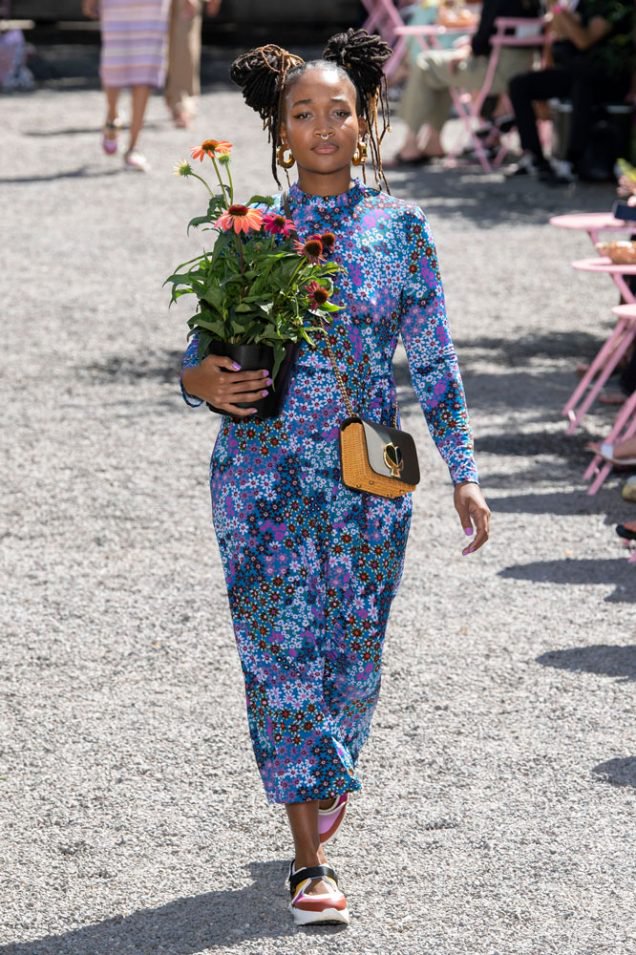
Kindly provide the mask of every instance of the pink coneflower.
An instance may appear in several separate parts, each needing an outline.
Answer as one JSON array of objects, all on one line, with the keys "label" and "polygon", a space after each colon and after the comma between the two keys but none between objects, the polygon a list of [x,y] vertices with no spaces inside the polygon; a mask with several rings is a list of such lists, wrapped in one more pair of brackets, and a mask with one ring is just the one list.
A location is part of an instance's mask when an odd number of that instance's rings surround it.
[{"label": "pink coneflower", "polygon": [[324,232],[320,237],[321,241],[326,252],[331,252],[335,246],[336,240],[336,236],[331,232]]},{"label": "pink coneflower", "polygon": [[306,291],[309,297],[310,306],[314,308],[319,308],[327,302],[330,297],[330,292],[317,282],[313,281],[306,286]]},{"label": "pink coneflower", "polygon": [[205,139],[199,147],[193,147],[191,151],[193,159],[199,159],[201,162],[206,156],[218,158],[222,156],[227,156],[231,152],[232,144],[227,141],[220,141],[213,139]]},{"label": "pink coneflower", "polygon": [[294,244],[296,252],[301,255],[305,256],[311,264],[317,264],[324,260],[323,253],[323,245],[319,236],[312,236],[305,242],[296,241]]},{"label": "pink coneflower", "polygon": [[284,215],[275,213],[267,213],[263,215],[263,230],[271,234],[281,234],[286,238],[290,235],[295,232],[295,226],[291,219],[286,218]]},{"label": "pink coneflower", "polygon": [[214,223],[215,226],[225,231],[232,229],[237,233],[242,232],[246,233],[251,230],[258,231],[262,228],[263,215],[261,211],[241,204],[232,204]]}]

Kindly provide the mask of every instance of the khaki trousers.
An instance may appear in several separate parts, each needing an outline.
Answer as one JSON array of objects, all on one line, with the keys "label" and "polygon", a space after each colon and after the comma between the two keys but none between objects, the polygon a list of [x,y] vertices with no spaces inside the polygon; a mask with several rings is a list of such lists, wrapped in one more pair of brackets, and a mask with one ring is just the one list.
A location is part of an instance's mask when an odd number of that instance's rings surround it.
[{"label": "khaki trousers", "polygon": [[165,97],[169,108],[173,111],[193,114],[196,108],[195,99],[200,94],[200,74],[202,7],[200,2],[197,14],[191,17],[184,14],[182,0],[173,0],[171,12],[169,43],[168,70],[165,91]]},{"label": "khaki trousers", "polygon": [[[476,93],[483,84],[488,65],[488,58],[471,56],[461,62],[455,72],[451,72],[451,63],[457,54],[450,50],[435,50],[420,54],[411,70],[400,108],[400,115],[411,131],[417,134],[421,126],[428,125],[440,132],[449,117],[452,101],[449,89],[459,88]],[[534,52],[530,49],[504,49],[501,53],[493,81],[491,92],[496,95],[506,92],[509,80],[515,75],[529,71],[532,67]]]}]

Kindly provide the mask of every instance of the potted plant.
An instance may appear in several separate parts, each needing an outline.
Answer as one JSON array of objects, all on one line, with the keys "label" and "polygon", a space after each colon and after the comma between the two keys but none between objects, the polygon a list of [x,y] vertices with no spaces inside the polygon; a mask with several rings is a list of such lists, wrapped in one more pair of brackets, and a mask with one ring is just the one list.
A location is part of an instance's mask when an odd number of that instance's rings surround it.
[{"label": "potted plant", "polygon": [[215,241],[199,255],[180,265],[165,281],[172,286],[171,304],[183,295],[196,295],[198,309],[188,320],[191,335],[197,333],[199,360],[210,354],[227,354],[245,370],[268,369],[273,382],[271,393],[255,405],[258,417],[271,417],[279,412],[294,354],[302,341],[315,348],[312,332],[323,330],[323,323],[341,308],[331,301],[333,290],[332,277],[342,268],[328,258],[334,248],[335,238],[331,233],[312,236],[303,243],[298,241],[293,222],[284,215],[269,211],[275,200],[270,196],[252,196],[245,204],[235,202],[231,168],[231,143],[210,138],[192,151],[192,158],[202,161],[209,158],[218,182],[218,190],[213,190],[204,177],[195,171],[190,161],[182,160],[174,169],[178,176],[198,179],[208,191],[207,213],[191,220],[188,226],[216,233]]}]

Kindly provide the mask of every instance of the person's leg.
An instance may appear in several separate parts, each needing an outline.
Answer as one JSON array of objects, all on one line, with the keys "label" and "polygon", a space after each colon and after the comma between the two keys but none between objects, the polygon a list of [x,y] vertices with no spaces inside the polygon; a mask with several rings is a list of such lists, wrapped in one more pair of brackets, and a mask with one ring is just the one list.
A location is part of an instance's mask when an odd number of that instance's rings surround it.
[{"label": "person's leg", "polygon": [[[325,852],[321,845],[318,830],[318,809],[320,805],[324,809],[333,800],[313,801],[308,802],[287,804],[286,809],[289,823],[294,843],[294,865],[295,869],[327,864],[327,860]],[[329,891],[329,887],[321,880],[315,880],[305,894],[319,894]]]},{"label": "person's leg", "polygon": [[594,108],[602,103],[622,100],[627,91],[627,80],[624,84],[610,81],[601,73],[587,69],[582,66],[574,73],[570,95],[572,106],[572,116],[566,158],[575,167],[582,158],[588,143],[593,120]]},{"label": "person's leg", "polygon": [[150,92],[150,87],[146,85],[136,85],[131,88],[132,112],[129,138],[128,153],[133,152],[136,148],[137,142],[143,125],[145,113]]},{"label": "person's leg", "polygon": [[[449,115],[451,100],[449,89],[451,76],[450,67],[451,51],[434,51],[420,55],[411,70],[400,107],[400,115],[409,128],[398,154],[405,160],[413,159],[422,154],[418,144],[418,134],[423,126],[429,126],[429,142],[431,128],[439,135]],[[432,144],[427,143],[426,153],[433,154]],[[441,142],[436,154],[442,155]]]},{"label": "person's leg", "polygon": [[120,92],[120,88],[110,87],[105,89],[106,100],[107,104],[107,111],[106,122],[111,123],[116,122],[118,118],[118,104]]},{"label": "person's leg", "polygon": [[571,76],[565,71],[557,67],[515,75],[509,82],[509,93],[523,150],[531,155],[537,164],[544,165],[546,161],[539,138],[533,102],[569,95],[571,87]]},{"label": "person's leg", "polygon": [[186,126],[188,121],[195,111],[195,97],[199,95],[200,87],[199,77],[201,46],[201,13],[190,16],[184,11],[181,4],[174,0],[171,16],[169,46],[168,69],[165,92],[165,98],[177,125]]},{"label": "person's leg", "polygon": [[116,87],[106,87],[104,90],[106,98],[106,118],[103,133],[103,147],[105,152],[114,154],[117,150],[118,120],[118,104],[120,92],[120,88]]}]

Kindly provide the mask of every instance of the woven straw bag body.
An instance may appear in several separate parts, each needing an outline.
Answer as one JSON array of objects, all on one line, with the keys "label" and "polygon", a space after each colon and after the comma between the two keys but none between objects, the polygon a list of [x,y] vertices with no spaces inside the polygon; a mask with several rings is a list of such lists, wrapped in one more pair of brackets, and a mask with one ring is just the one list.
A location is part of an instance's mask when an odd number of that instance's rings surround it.
[{"label": "woven straw bag body", "polygon": [[391,429],[390,434],[397,439],[402,446],[399,450],[407,460],[406,475],[398,477],[386,463],[380,449],[387,446],[387,435],[378,436],[378,431],[388,431],[354,416],[341,424],[340,441],[341,475],[344,484],[351,489],[370,493],[389,498],[397,498],[414,491],[419,480],[419,471],[415,449],[412,439],[406,432],[398,432]]}]

